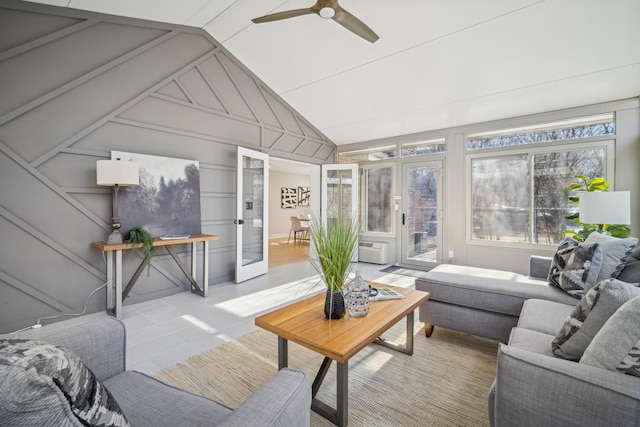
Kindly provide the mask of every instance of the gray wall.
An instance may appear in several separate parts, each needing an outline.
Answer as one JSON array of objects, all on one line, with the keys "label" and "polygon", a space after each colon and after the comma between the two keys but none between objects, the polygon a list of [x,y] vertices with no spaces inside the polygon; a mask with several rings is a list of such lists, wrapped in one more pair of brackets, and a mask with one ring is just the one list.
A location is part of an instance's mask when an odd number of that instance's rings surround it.
[{"label": "gray wall", "polygon": [[[333,161],[336,146],[304,120],[205,33],[197,29],[122,18],[20,2],[4,1],[0,7],[0,233],[3,247],[0,256],[0,333],[34,324],[36,318],[81,310],[88,295],[107,280],[102,253],[89,247],[91,242],[104,240],[110,229],[111,205],[110,188],[95,186],[95,161],[110,158],[110,150],[116,150],[197,160],[200,164],[202,232],[221,237],[210,245],[210,285],[229,280],[234,276],[235,229],[235,153],[237,145],[255,149],[280,157],[317,164]],[[188,289],[183,275],[168,254],[154,257],[149,277],[144,273],[124,304],[165,296]],[[105,309],[104,288],[89,300],[88,313]],[[129,250],[124,258],[126,281],[139,262]]]}]

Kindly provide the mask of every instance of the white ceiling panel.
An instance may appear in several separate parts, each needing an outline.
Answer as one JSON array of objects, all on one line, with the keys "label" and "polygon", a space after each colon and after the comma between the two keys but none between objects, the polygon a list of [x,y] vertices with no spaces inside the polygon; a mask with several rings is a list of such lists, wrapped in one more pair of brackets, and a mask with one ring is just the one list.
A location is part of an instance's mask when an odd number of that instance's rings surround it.
[{"label": "white ceiling panel", "polygon": [[[381,37],[375,44],[367,42],[335,22],[311,15],[261,24],[253,24],[250,19],[275,12],[310,7],[315,0],[148,0],[128,1],[70,0],[69,7],[204,28],[233,55],[331,140],[337,144],[365,141],[461,125],[632,97],[640,96],[640,24],[640,0],[441,0],[340,0],[341,6],[362,20]],[[52,4],[58,0],[44,0]]]},{"label": "white ceiling panel", "polygon": [[[640,72],[640,64],[598,73],[589,73],[581,76],[534,86],[473,98],[465,99],[422,109],[408,109],[387,115],[333,127],[329,126],[321,128],[330,139],[339,137],[345,143],[358,142],[362,141],[361,134],[366,131],[373,137],[368,140],[418,133],[427,130],[439,129],[555,110],[627,98],[629,93],[640,93],[640,81],[637,77]],[[585,91],[583,87],[590,87],[591,91]]]}]

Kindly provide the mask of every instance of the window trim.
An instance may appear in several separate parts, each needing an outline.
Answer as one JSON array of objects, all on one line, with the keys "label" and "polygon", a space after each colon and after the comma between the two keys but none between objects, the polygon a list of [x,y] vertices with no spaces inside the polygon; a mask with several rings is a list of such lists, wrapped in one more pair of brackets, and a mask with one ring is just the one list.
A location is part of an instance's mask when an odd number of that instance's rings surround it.
[{"label": "window trim", "polygon": [[[465,157],[465,180],[466,186],[465,193],[465,241],[466,245],[485,246],[531,250],[536,249],[540,250],[556,248],[558,244],[532,243],[534,242],[520,243],[491,240],[472,239],[473,226],[472,221],[473,216],[472,207],[472,160],[480,158],[496,158],[527,154],[528,167],[531,168],[532,155],[553,152],[557,153],[585,149],[604,148],[606,153],[605,168],[605,178],[615,189],[615,137],[608,136],[608,138],[590,142],[578,141],[573,141],[562,144],[548,144],[542,145],[534,144],[525,146],[509,147],[497,150],[484,150],[480,153],[476,150],[467,153]],[[531,222],[532,209],[528,215]],[[528,184],[533,185],[531,178]]]}]

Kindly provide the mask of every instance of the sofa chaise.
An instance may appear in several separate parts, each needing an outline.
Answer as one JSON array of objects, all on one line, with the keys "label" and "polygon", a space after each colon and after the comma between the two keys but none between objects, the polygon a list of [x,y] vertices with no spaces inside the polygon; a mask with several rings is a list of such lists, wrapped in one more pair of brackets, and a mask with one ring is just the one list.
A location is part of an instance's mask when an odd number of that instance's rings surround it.
[{"label": "sofa chaise", "polygon": [[[31,341],[0,340],[0,424],[9,426],[36,425],[77,426],[90,425],[78,417],[94,417],[96,425],[123,425],[144,426],[286,426],[296,427],[310,424],[311,386],[308,377],[302,372],[290,369],[280,370],[235,410],[216,402],[171,386],[139,372],[125,370],[125,327],[119,320],[108,317],[75,326],[49,331],[45,325]],[[28,347],[35,341],[44,342],[62,347],[63,355],[68,355],[71,360],[76,356],[93,372],[97,381],[89,389],[104,386],[117,403],[126,420],[122,420],[109,399],[102,394],[107,403],[93,412],[78,407],[84,398],[77,391],[78,384],[69,387],[70,378],[80,379],[80,384],[89,383],[86,371],[77,375],[68,372],[70,363],[62,358],[57,359],[59,347],[40,349]],[[17,362],[33,356],[35,351],[43,355],[42,361],[57,360],[58,374],[43,373],[42,364],[36,369],[36,363],[28,362],[28,370]],[[10,345],[23,345],[26,350],[9,354]]]},{"label": "sofa chaise", "polygon": [[[588,276],[597,284],[573,296],[568,294],[576,289],[561,289],[548,283],[553,272],[558,269],[557,260],[562,244],[554,258],[531,257],[529,276],[503,271],[441,264],[416,281],[416,289],[430,292],[431,296],[420,308],[420,320],[424,322],[427,338],[435,325],[501,341],[497,357],[497,376],[489,391],[488,408],[491,426],[640,426],[640,248],[636,247],[637,238],[615,239],[594,233],[591,242],[599,242],[601,258],[579,263],[586,266],[573,278],[584,279]],[[602,266],[592,277],[588,270],[591,265]],[[583,247],[595,248],[588,238]],[[566,257],[567,265],[575,259]]]}]

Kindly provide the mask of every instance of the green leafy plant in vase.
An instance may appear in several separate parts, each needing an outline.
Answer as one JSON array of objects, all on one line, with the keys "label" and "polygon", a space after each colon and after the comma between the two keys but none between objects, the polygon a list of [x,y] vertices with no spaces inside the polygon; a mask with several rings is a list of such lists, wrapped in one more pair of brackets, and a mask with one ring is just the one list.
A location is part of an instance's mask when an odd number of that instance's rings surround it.
[{"label": "green leafy plant in vase", "polygon": [[[578,194],[574,196],[569,196],[569,201],[577,206],[579,202],[579,193],[584,192],[607,191],[610,185],[603,177],[597,177],[590,179],[584,175],[580,175],[575,178],[579,181],[572,184],[565,189],[566,193],[574,191]],[[574,221],[582,229],[574,230],[565,230],[565,235],[573,237],[576,241],[584,242],[587,237],[592,233],[599,230],[600,224],[585,224],[580,222],[579,215],[579,211],[570,215],[565,216],[565,219]],[[631,232],[630,228],[626,225],[612,224],[602,224],[602,232],[618,238],[625,238],[629,236]]]},{"label": "green leafy plant in vase", "polygon": [[[151,261],[151,252],[153,248],[153,243],[154,239],[152,235],[144,228],[140,226],[137,226],[132,228],[129,232],[129,244],[142,244],[142,248],[145,261],[147,264],[147,275],[150,271]],[[134,248],[135,252],[139,248]]]},{"label": "green leafy plant in vase", "polygon": [[345,312],[344,298],[342,292],[342,288],[348,278],[352,265],[352,261],[358,238],[358,226],[356,218],[345,218],[340,214],[337,218],[330,218],[325,225],[318,217],[313,216],[310,225],[310,237],[312,242],[313,254],[311,261],[315,269],[321,277],[327,288],[325,307],[325,316],[330,319],[338,319],[343,317]]}]

